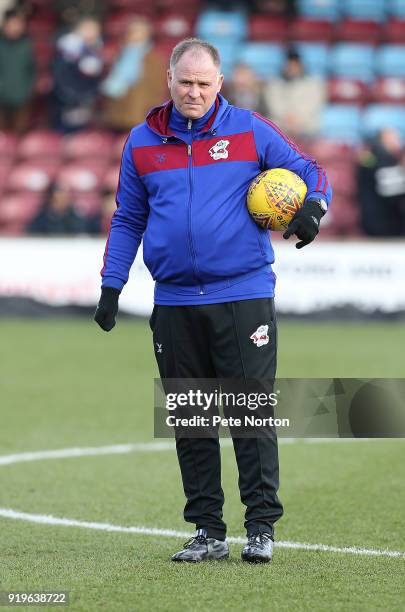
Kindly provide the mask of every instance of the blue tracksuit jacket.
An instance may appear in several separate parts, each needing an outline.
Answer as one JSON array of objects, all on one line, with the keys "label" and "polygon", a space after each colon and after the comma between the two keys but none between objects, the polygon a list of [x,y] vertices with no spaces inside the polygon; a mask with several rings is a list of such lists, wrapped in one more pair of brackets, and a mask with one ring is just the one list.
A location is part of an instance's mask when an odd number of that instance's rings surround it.
[{"label": "blue tracksuit jacket", "polygon": [[274,258],[269,232],[257,226],[247,211],[246,196],[251,180],[265,169],[283,167],[297,173],[307,185],[307,198],[317,196],[330,202],[331,190],[325,172],[315,160],[305,155],[269,120],[252,111],[232,106],[220,95],[204,117],[191,121],[182,116],[170,102],[151,110],[144,123],[132,129],[124,146],[117,196],[117,209],[113,216],[104,256],[101,285],[123,289],[142,238],[144,261],[155,281],[155,303],[165,305],[193,305],[274,296],[275,276],[271,268]]}]

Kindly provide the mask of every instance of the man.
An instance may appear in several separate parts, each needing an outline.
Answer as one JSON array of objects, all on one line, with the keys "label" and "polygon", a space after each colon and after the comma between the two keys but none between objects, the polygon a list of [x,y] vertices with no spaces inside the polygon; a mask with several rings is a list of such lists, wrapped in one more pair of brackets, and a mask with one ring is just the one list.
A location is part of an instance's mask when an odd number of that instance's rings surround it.
[{"label": "man", "polygon": [[[119,296],[143,236],[144,261],[156,281],[154,310],[150,321],[159,371],[162,378],[274,379],[276,368],[276,325],[273,300],[275,279],[271,267],[274,257],[268,233],[253,222],[246,209],[246,195],[249,184],[262,170],[273,167],[286,167],[300,175],[308,185],[307,201],[296,214],[284,236],[297,235],[299,249],[314,240],[331,194],[325,174],[315,161],[303,155],[272,123],[251,111],[231,106],[219,93],[223,80],[218,52],[212,45],[197,39],[187,39],[176,46],[171,55],[168,82],[172,100],[150,112],[145,122],[132,130],[124,147],[117,198],[117,209],[113,217],[102,270],[102,292],[95,319],[106,332],[114,328]],[[196,524],[197,534],[171,560],[193,562],[227,557],[226,526],[222,519],[223,493],[221,486],[220,453],[218,438],[214,436],[201,439],[176,436],[176,447],[187,501],[184,511],[185,520]],[[245,525],[248,541],[242,552],[242,559],[251,562],[268,562],[272,556],[275,523],[283,513],[278,496],[278,459],[276,435],[256,438],[233,438],[238,467],[241,499],[246,506]],[[259,343],[254,341],[257,329],[268,329]]]}]

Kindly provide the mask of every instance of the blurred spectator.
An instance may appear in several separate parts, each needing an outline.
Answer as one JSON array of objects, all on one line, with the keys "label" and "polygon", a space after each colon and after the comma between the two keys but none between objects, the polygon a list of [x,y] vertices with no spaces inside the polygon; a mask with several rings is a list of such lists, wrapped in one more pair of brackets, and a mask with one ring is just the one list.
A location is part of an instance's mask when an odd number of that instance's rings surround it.
[{"label": "blurred spectator", "polygon": [[104,120],[107,126],[119,130],[128,130],[133,126],[144,121],[145,115],[150,108],[162,102],[166,92],[165,79],[165,68],[162,57],[154,50],[152,40],[152,26],[148,19],[140,16],[129,24],[122,48],[106,79],[102,83],[101,90],[105,97],[104,104]]},{"label": "blurred spectator", "polygon": [[100,21],[102,21],[104,17],[106,8],[106,4],[105,0],[53,0],[53,9],[58,16],[60,21],[63,25],[71,27],[84,15],[90,15],[95,17]]},{"label": "blurred spectator", "polygon": [[116,200],[116,192],[107,189],[102,192],[102,199],[101,208],[99,212],[89,218],[87,224],[87,230],[89,234],[97,235],[100,234],[108,234],[112,216],[117,207]]},{"label": "blurred spectator", "polygon": [[282,77],[271,80],[265,88],[264,95],[270,117],[285,131],[290,135],[295,137],[310,136],[315,136],[318,130],[321,111],[327,99],[326,83],[318,77],[306,74],[298,52],[294,48],[288,50],[286,63],[283,70]]},{"label": "blurred spectator", "polygon": [[33,50],[30,40],[26,33],[26,21],[24,15],[16,10],[10,9],[5,14],[0,37],[0,130],[9,130],[21,133],[28,127],[30,117],[31,101],[35,80],[35,66]]},{"label": "blurred spectator", "polygon": [[252,69],[248,65],[240,63],[236,65],[233,70],[232,75],[229,81],[225,81],[224,88],[224,96],[234,105],[243,108],[247,108],[256,111],[265,116],[268,112],[263,95],[263,88],[261,83]]},{"label": "blurred spectator", "polygon": [[78,22],[73,31],[62,36],[57,43],[57,51],[53,68],[54,88],[52,94],[52,104],[53,126],[57,130],[65,132],[72,132],[86,127],[90,124],[94,110],[101,76],[103,68],[101,30],[100,23],[93,17],[84,17]]},{"label": "blurred spectator", "polygon": [[399,134],[392,128],[385,128],[365,147],[360,151],[357,171],[358,187],[358,199],[360,206],[360,220],[363,231],[370,236],[388,237],[405,235],[405,168],[403,156],[404,152]]},{"label": "blurred spectator", "polygon": [[42,208],[30,223],[27,228],[27,232],[33,234],[50,235],[73,234],[83,233],[87,232],[87,222],[85,218],[76,213],[69,190],[54,182],[49,188],[45,196]]}]

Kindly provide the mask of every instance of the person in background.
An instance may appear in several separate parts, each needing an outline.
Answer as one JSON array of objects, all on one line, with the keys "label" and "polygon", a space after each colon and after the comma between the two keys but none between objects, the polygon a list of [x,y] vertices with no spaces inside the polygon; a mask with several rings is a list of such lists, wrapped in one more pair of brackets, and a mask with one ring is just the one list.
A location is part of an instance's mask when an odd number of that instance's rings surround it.
[{"label": "person in background", "polygon": [[405,236],[405,164],[404,151],[399,133],[392,128],[388,127],[383,129],[360,150],[357,168],[357,183],[358,199],[360,207],[360,221],[362,229],[368,236],[388,237]]},{"label": "person in background", "polygon": [[152,38],[152,26],[149,20],[143,17],[138,17],[129,24],[122,48],[106,79],[101,83],[101,91],[104,96],[104,121],[107,126],[114,129],[127,131],[133,126],[142,122],[148,110],[160,102],[165,93],[165,68],[163,60],[153,47]]},{"label": "person in background", "polygon": [[52,183],[45,196],[42,208],[30,223],[27,228],[27,233],[43,235],[69,235],[87,232],[87,223],[86,219],[78,214],[75,210],[70,191],[63,186],[57,183]]},{"label": "person in background", "polygon": [[26,32],[26,22],[24,14],[13,8],[5,12],[0,38],[0,130],[10,130],[20,134],[27,129],[30,117],[31,103],[35,80],[35,63],[31,41]]},{"label": "person in background", "polygon": [[268,112],[263,95],[263,89],[262,84],[252,69],[248,65],[241,63],[237,63],[234,67],[229,83],[225,88],[225,95],[231,104],[240,107],[247,108],[266,116]]},{"label": "person in background", "polygon": [[71,32],[64,35],[58,40],[53,68],[54,87],[52,94],[52,104],[53,128],[63,132],[72,132],[88,127],[92,120],[103,68],[101,29],[99,21],[92,17],[83,17]]},{"label": "person in background", "polygon": [[287,59],[281,77],[273,79],[267,84],[264,90],[264,95],[270,118],[292,137],[311,137],[316,136],[319,126],[320,115],[327,98],[326,86],[323,80],[318,77],[306,74],[300,56],[294,48],[290,48],[287,53]]},{"label": "person in background", "polygon": [[102,197],[100,209],[94,214],[87,218],[87,233],[92,234],[90,235],[108,234],[111,221],[111,218],[117,207],[115,196],[115,192],[108,188],[102,191]]}]

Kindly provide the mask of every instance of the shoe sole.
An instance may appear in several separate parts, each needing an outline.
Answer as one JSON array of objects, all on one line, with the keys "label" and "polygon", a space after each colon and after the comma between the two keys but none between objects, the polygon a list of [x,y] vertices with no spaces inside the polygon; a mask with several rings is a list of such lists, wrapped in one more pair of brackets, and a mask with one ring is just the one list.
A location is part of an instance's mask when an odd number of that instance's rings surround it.
[{"label": "shoe sole", "polygon": [[207,561],[221,561],[225,560],[229,558],[229,553],[226,554],[220,557],[206,557],[200,560],[192,559],[179,558],[175,558],[175,559],[171,558],[171,561],[175,562],[190,563],[199,563]]},{"label": "shoe sole", "polygon": [[262,564],[271,562],[271,558],[265,558],[258,556],[251,557],[247,558],[245,558],[242,556],[241,558],[243,562],[245,562],[253,564]]}]

